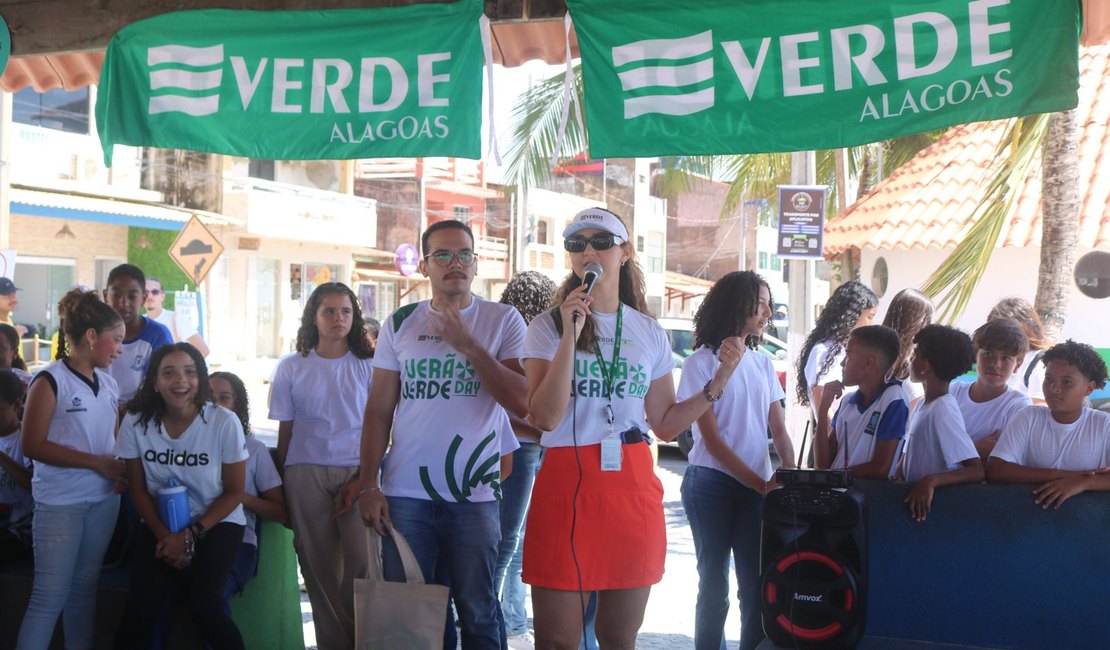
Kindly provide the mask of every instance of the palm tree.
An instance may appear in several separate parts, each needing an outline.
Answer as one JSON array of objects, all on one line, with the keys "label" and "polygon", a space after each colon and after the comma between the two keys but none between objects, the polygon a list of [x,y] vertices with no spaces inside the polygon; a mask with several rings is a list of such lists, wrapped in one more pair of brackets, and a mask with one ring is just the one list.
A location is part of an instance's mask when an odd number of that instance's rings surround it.
[{"label": "palm tree", "polygon": [[[566,73],[559,73],[527,89],[518,99],[513,112],[513,132],[507,156],[506,184],[533,188],[551,179],[551,161],[558,143],[558,129],[563,108]],[[690,190],[693,179],[707,177],[731,180],[728,194],[721,212],[722,219],[734,214],[742,198],[755,196],[774,197],[778,185],[790,183],[790,152],[723,156],[674,156],[661,158],[661,186],[663,195],[674,196]],[[876,181],[885,176],[940,137],[940,130],[848,149],[849,195],[845,203],[850,204],[867,192]],[[817,156],[817,183],[831,188],[828,204],[835,207],[837,189],[835,150],[821,150]],[[587,150],[588,140],[574,118],[567,120],[559,154],[562,159],[570,158]],[[573,66],[575,100],[583,106],[581,62]]]},{"label": "palm tree", "polygon": [[[1004,223],[1028,174],[1041,162],[1042,176],[1042,247],[1035,308],[1044,321],[1048,333],[1054,337],[1063,326],[1069,284],[1076,253],[1079,202],[1075,113],[1071,112],[1013,118],[993,161],[992,179],[974,214],[979,216],[966,237],[928,279],[923,290],[936,299],[942,319],[955,318],[966,308],[973,291],[986,269]],[[517,100],[506,178],[509,185],[536,186],[550,178],[550,162],[555,153],[563,101],[565,72],[534,85]],[[692,177],[732,178],[721,218],[734,214],[743,196],[774,196],[776,185],[789,183],[790,153],[770,153],[727,156],[684,156],[661,158],[663,194],[673,196],[690,189]],[[867,193],[875,183],[939,138],[942,132],[933,131],[848,149],[845,204],[850,204]],[[817,183],[831,188],[828,204],[831,217],[837,204],[836,155],[832,149],[817,154]],[[560,152],[565,159],[587,150],[587,137],[575,119],[568,119]],[[575,99],[582,105],[581,63],[573,67]]]},{"label": "palm tree", "polygon": [[942,318],[956,317],[964,310],[992,255],[1005,222],[1009,217],[1029,174],[1040,164],[1042,179],[1041,219],[1042,223],[1041,251],[1037,290],[1034,307],[1044,322],[1046,333],[1055,339],[1064,323],[1078,240],[1078,220],[1079,216],[1077,130],[1075,111],[1012,118],[994,156],[991,180],[975,211],[977,219],[965,238],[926,281],[923,291],[937,299]]}]

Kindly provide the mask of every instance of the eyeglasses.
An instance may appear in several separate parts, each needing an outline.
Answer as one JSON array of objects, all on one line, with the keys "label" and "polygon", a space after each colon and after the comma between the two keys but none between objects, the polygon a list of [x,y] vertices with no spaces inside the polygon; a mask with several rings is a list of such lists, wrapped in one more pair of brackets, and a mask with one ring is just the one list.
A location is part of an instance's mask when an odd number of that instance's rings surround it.
[{"label": "eyeglasses", "polygon": [[445,268],[450,267],[456,259],[461,267],[471,267],[476,261],[476,254],[472,251],[464,250],[457,253],[453,253],[448,251],[438,251],[424,257],[430,259],[438,266]]},{"label": "eyeglasses", "polygon": [[579,237],[572,237],[564,239],[564,247],[566,251],[573,253],[581,253],[585,250],[587,243],[596,251],[602,251],[610,249],[615,245],[623,243],[623,238],[610,233],[597,233],[589,238]]},{"label": "eyeglasses", "polygon": [[157,296],[163,294],[163,290],[161,289],[151,289],[147,292],[151,295]]}]

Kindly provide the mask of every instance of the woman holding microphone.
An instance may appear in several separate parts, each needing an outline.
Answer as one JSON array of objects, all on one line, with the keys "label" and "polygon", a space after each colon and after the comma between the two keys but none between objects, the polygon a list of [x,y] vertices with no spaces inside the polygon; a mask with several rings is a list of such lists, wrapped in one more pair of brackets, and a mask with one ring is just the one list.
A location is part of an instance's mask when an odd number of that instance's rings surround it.
[{"label": "woman holding microphone", "polygon": [[592,592],[598,593],[596,632],[601,648],[633,650],[651,587],[662,578],[666,544],[661,485],[655,475],[647,434],[649,425],[658,437],[669,441],[688,426],[718,398],[740,358],[741,340],[733,336],[720,346],[721,365],[699,394],[677,404],[671,374],[673,362],[666,334],[647,311],[643,281],[625,225],[609,210],[593,208],[579,212],[564,232],[564,247],[570,254],[572,271],[552,300],[559,307],[531,321],[524,346],[524,366],[529,385],[529,413],[534,424],[542,430],[546,457],[536,480],[524,548],[524,581],[532,585],[537,649],[577,649],[586,601]]}]

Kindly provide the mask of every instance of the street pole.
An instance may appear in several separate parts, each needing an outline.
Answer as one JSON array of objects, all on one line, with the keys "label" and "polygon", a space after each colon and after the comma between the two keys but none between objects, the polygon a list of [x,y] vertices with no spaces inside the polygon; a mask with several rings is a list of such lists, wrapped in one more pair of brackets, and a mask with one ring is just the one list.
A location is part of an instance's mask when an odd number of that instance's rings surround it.
[{"label": "street pole", "polygon": [[[810,408],[798,404],[796,395],[797,375],[796,368],[806,337],[813,327],[814,319],[813,275],[814,263],[809,260],[791,259],[788,263],[788,324],[787,343],[791,361],[787,371],[787,406],[786,421],[796,454],[800,451],[800,445],[810,419]],[[816,169],[815,150],[792,153],[791,179],[792,185],[814,185],[816,181]],[[807,450],[812,447],[813,432],[810,426],[806,443]]]}]

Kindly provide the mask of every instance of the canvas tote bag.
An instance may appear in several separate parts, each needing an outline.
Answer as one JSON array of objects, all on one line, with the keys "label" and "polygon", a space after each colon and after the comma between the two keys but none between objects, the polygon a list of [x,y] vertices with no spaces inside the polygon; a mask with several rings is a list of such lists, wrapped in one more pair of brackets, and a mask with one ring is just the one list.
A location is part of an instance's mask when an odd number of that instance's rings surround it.
[{"label": "canvas tote bag", "polygon": [[390,533],[397,546],[407,582],[388,582],[384,580],[380,558],[382,541],[376,532],[368,536],[371,559],[367,577],[354,580],[356,650],[442,650],[449,589],[444,585],[426,584],[415,556],[401,533],[391,527]]}]

